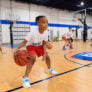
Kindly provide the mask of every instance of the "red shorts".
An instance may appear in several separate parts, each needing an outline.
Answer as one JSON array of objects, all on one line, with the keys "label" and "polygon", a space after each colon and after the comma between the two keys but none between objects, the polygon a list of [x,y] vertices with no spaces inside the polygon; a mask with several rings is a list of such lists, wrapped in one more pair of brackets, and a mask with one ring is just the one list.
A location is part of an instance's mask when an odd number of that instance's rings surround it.
[{"label": "red shorts", "polygon": [[27,51],[31,54],[29,55],[37,55],[38,57],[43,56],[44,52],[43,51],[43,46],[42,45],[38,46],[29,45],[26,47]]},{"label": "red shorts", "polygon": [[69,41],[72,39],[69,38],[65,40]]}]

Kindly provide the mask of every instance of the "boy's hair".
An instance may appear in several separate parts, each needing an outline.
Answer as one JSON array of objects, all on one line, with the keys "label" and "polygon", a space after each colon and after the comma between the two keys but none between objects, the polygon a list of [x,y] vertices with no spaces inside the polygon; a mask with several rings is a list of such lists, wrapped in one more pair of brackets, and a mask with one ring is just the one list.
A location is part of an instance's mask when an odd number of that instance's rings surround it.
[{"label": "boy's hair", "polygon": [[74,29],[71,31],[76,31]]},{"label": "boy's hair", "polygon": [[70,30],[72,27],[69,27]]},{"label": "boy's hair", "polygon": [[44,16],[37,16],[35,21],[37,22],[41,19],[40,18],[46,17]]}]

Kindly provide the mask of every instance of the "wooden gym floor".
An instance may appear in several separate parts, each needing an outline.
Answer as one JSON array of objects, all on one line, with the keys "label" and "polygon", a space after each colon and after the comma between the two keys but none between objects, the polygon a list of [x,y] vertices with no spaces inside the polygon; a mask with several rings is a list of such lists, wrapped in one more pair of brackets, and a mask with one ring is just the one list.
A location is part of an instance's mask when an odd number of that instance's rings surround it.
[{"label": "wooden gym floor", "polygon": [[82,41],[78,42],[74,42],[74,49],[70,50],[71,49],[67,49],[66,51],[61,50],[62,47],[64,43],[63,41],[61,42],[53,42],[53,49],[48,51],[51,58],[52,63],[52,67],[58,72],[58,74],[54,76],[50,74],[46,73],[46,66],[44,61],[41,61],[41,57],[36,59],[38,60],[37,61],[33,67],[33,68],[30,74],[30,81],[32,84],[30,88],[23,88],[21,82],[21,75],[22,77],[25,71],[25,67],[21,67],[15,64],[13,59],[13,55],[14,49],[3,47],[3,52],[5,52],[5,54],[1,54],[0,52],[0,92],[92,92],[92,61],[88,61],[72,58],[71,56],[77,53],[80,53],[86,51],[91,51],[92,49],[91,45],[90,47],[91,42],[89,42],[83,43]]}]

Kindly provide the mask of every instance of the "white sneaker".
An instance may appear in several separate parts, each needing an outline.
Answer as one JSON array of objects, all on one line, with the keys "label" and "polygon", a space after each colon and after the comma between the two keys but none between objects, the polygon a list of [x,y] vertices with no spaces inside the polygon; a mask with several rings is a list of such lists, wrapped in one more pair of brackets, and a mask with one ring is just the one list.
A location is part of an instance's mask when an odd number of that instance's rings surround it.
[{"label": "white sneaker", "polygon": [[30,86],[29,79],[27,77],[23,76],[22,79],[22,83],[24,88],[29,88]]},{"label": "white sneaker", "polygon": [[54,75],[58,73],[53,69],[51,69],[47,68],[47,72],[48,72]]}]

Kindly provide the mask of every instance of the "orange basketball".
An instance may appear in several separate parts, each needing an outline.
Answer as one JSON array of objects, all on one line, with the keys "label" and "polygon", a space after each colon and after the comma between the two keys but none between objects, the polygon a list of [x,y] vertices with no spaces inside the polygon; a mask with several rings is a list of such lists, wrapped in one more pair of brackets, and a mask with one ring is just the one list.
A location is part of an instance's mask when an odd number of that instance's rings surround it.
[{"label": "orange basketball", "polygon": [[20,50],[16,51],[16,53],[14,55],[14,57],[15,63],[19,65],[20,66],[24,66],[28,64],[31,60],[31,57],[29,53],[25,50]]},{"label": "orange basketball", "polygon": [[66,38],[63,34],[62,39],[62,40],[66,40]]},{"label": "orange basketball", "polygon": [[75,41],[78,41],[78,38],[75,38]]},{"label": "orange basketball", "polygon": [[50,42],[46,42],[46,45],[47,49],[52,49],[53,46],[52,45]]}]

